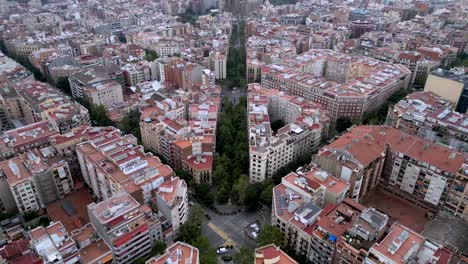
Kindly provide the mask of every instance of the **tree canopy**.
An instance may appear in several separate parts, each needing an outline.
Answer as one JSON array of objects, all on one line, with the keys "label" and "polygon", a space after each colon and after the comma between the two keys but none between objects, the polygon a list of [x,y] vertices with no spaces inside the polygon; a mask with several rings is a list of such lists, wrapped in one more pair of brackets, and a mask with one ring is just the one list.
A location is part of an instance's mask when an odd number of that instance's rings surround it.
[{"label": "tree canopy", "polygon": [[250,264],[254,262],[254,251],[245,246],[241,246],[238,253],[234,256],[234,263],[237,264]]},{"label": "tree canopy", "polygon": [[234,24],[232,28],[230,39],[230,44],[227,62],[227,73],[226,79],[221,82],[229,88],[238,87],[242,89],[247,85],[245,78],[246,72],[246,60],[245,43],[244,22],[240,22],[239,24]]},{"label": "tree canopy", "polygon": [[158,57],[157,52],[153,50],[145,49],[145,59],[150,62],[151,62],[155,61]]},{"label": "tree canopy", "polygon": [[352,122],[350,118],[348,117],[341,117],[337,119],[336,124],[336,130],[338,133],[342,133],[343,132],[347,129],[352,126]]},{"label": "tree canopy", "polygon": [[211,191],[211,187],[207,184],[199,184],[194,187],[194,194],[195,198],[204,204],[209,207],[213,205],[214,201],[214,197],[212,192]]},{"label": "tree canopy", "polygon": [[281,245],[284,237],[283,234],[277,227],[265,224],[266,225],[263,225],[258,236],[258,241],[257,246],[264,246],[270,244]]},{"label": "tree canopy", "polygon": [[132,134],[133,135],[139,140],[141,140],[141,136],[139,122],[141,114],[139,110],[138,109],[134,109],[124,115],[124,117],[116,124],[119,129],[126,133]]}]

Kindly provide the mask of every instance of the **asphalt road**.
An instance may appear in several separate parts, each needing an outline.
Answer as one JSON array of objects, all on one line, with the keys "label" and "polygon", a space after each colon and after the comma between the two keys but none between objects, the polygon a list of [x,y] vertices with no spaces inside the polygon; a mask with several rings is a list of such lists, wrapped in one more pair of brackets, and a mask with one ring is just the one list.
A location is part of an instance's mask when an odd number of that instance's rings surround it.
[{"label": "asphalt road", "polygon": [[265,223],[271,224],[271,212],[268,210],[264,210],[257,212],[244,212],[233,215],[218,215],[207,208],[207,212],[210,216],[211,220],[204,223],[202,227],[202,231],[205,236],[207,236],[211,244],[215,248],[227,245],[233,245],[234,249],[231,250],[230,254],[234,254],[239,251],[239,248],[243,245],[253,249],[256,245],[256,241],[248,237],[244,232],[244,228],[256,220],[260,221],[261,225]]},{"label": "asphalt road", "polygon": [[237,88],[236,90],[228,88],[229,87],[222,87],[222,96],[224,97],[228,97],[231,101],[234,104],[238,102],[240,97],[246,96],[246,88],[242,89]]}]

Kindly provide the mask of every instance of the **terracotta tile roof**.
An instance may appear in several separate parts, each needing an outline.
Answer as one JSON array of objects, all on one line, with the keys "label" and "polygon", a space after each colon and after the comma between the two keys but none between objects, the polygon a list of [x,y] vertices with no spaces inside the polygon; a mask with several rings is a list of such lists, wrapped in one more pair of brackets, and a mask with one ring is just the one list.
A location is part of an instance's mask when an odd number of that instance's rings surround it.
[{"label": "terracotta tile roof", "polygon": [[199,253],[198,249],[188,244],[181,242],[177,242],[168,248],[167,248],[164,254],[158,257],[153,258],[147,261],[146,264],[157,264],[174,263],[195,264],[199,263]]},{"label": "terracotta tile roof", "polygon": [[388,146],[394,151],[402,153],[420,161],[426,162],[448,172],[455,174],[463,163],[468,157],[467,153],[462,153],[456,152],[435,143],[430,142],[408,134],[397,129],[386,126],[365,126],[363,125],[352,128],[351,131],[341,136],[324,149],[344,149],[366,166],[378,157]]},{"label": "terracotta tile roof", "polygon": [[256,249],[255,252],[255,264],[271,263],[274,264],[298,264],[298,262],[297,262],[285,253],[277,246],[273,244],[269,244],[271,245],[264,246]]}]

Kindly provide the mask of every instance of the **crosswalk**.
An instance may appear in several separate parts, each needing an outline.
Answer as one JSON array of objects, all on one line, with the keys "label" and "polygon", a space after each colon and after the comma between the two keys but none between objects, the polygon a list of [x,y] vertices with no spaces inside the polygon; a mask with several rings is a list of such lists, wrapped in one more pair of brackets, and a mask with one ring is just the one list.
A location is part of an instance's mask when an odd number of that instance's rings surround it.
[{"label": "crosswalk", "polygon": [[207,226],[223,239],[225,240],[224,244],[222,245],[231,245],[235,247],[236,249],[238,246],[238,244],[227,235],[224,231],[219,228],[214,224],[211,222],[210,221],[207,225]]}]

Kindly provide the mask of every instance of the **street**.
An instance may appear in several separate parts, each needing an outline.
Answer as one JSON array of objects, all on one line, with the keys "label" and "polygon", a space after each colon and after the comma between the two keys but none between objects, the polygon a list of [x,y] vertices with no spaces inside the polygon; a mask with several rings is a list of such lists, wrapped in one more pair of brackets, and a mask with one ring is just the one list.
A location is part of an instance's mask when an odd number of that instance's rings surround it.
[{"label": "street", "polygon": [[246,94],[246,89],[240,89],[236,87],[235,87],[232,89],[229,88],[225,86],[222,86],[222,97],[228,97],[233,104],[236,104],[239,100],[239,98],[244,97],[248,94]]},{"label": "street", "polygon": [[260,222],[260,226],[266,223],[270,225],[271,217],[271,211],[265,208],[255,212],[249,212],[245,211],[234,215],[219,215],[208,209],[206,209],[206,213],[210,216],[211,220],[205,222],[202,226],[202,232],[208,239],[213,248],[217,248],[221,246],[227,246],[232,245],[234,248],[230,250],[227,254],[233,255],[239,252],[240,247],[244,245],[252,249],[254,249],[256,245],[256,241],[248,237],[244,232],[244,228],[253,222],[257,220]]}]

